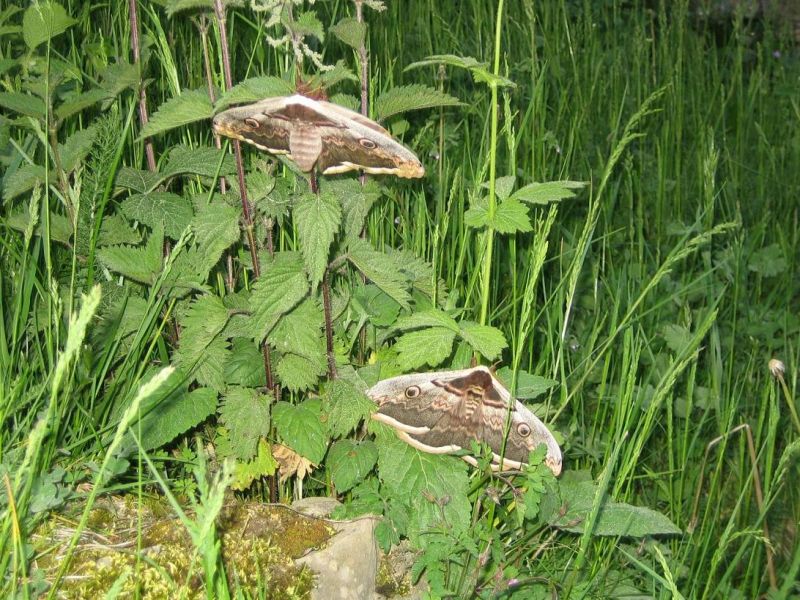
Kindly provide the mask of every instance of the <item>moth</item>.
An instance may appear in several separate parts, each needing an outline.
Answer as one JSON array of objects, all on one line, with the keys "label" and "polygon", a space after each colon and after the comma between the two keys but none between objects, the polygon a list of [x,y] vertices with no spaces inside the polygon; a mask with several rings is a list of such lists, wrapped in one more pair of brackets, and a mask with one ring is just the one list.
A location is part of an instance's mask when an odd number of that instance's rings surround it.
[{"label": "moth", "polygon": [[[400,438],[419,450],[437,454],[452,453],[469,449],[473,440],[489,444],[493,454],[492,468],[496,470],[519,469],[527,462],[529,453],[543,443],[547,449],[545,462],[555,475],[559,475],[562,467],[562,453],[551,431],[527,408],[513,397],[486,366],[478,366],[471,369],[404,375],[380,381],[365,393],[379,406],[373,418],[394,428]],[[502,465],[500,455],[509,410],[510,414],[510,426]],[[463,459],[476,467],[478,463],[473,456],[465,455]]]},{"label": "moth", "polygon": [[270,153],[288,156],[303,172],[311,172],[315,167],[325,175],[357,170],[373,174],[391,174],[406,178],[418,178],[424,175],[425,170],[417,156],[397,141],[378,123],[356,112],[329,102],[316,100],[297,94],[292,96],[269,98],[253,104],[225,110],[214,117],[213,128],[216,133],[246,142]]}]

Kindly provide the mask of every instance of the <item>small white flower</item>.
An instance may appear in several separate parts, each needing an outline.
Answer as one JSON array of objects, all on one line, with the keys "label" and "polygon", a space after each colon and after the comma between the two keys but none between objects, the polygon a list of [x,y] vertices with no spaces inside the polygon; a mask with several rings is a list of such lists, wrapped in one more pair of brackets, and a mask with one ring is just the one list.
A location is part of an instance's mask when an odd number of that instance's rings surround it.
[{"label": "small white flower", "polygon": [[778,378],[782,378],[785,371],[785,365],[781,360],[773,358],[769,361],[768,366],[771,373],[773,377]]}]

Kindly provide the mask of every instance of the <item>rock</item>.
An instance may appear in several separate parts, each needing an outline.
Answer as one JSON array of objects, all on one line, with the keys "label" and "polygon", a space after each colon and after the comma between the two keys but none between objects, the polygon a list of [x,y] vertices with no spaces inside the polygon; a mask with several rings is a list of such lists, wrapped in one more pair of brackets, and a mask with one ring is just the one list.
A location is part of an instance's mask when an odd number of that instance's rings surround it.
[{"label": "rock", "polygon": [[334,509],[341,505],[341,502],[333,498],[325,497],[308,497],[293,502],[291,506],[297,511],[307,516],[319,518],[326,518],[332,513]]},{"label": "rock", "polygon": [[315,572],[316,583],[311,596],[313,600],[347,600],[372,599],[375,595],[375,585],[378,569],[378,549],[374,534],[374,530],[378,521],[377,517],[365,517],[345,522],[329,522],[338,531],[329,541],[326,547],[312,552],[296,561],[297,566],[306,565]]}]

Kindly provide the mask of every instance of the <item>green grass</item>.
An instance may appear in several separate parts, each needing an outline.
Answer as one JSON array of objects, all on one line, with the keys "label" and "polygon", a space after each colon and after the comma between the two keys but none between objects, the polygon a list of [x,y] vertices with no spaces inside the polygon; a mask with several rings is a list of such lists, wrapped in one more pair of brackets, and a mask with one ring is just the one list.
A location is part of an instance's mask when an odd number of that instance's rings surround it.
[{"label": "green grass", "polygon": [[[420,182],[379,181],[387,188],[364,220],[364,236],[379,250],[402,249],[429,263],[428,288],[441,278],[447,294],[433,299],[406,281],[413,313],[438,306],[459,320],[497,327],[508,345],[499,357],[461,342],[437,367],[496,361],[557,383],[534,402],[561,439],[566,471],[557,485],[536,469],[507,482],[448,458],[412,457],[464,495],[464,514],[454,501],[445,511],[454,522],[466,515],[469,528],[434,526],[429,539],[407,526],[435,589],[460,597],[607,597],[634,591],[658,598],[785,597],[800,594],[797,389],[800,354],[800,202],[800,48],[769,20],[703,21],[679,2],[465,2],[458,11],[439,1],[389,2],[385,13],[367,10],[370,100],[399,85],[421,83],[457,97],[463,106],[408,112],[404,142],[422,158],[428,173]],[[160,411],[199,390],[214,390],[220,376],[202,360],[234,356],[250,379],[236,379],[237,388],[264,391],[263,361],[257,344],[220,348],[247,290],[267,294],[276,269],[266,259],[266,217],[273,219],[274,251],[306,250],[309,236],[278,200],[300,201],[306,184],[280,163],[264,177],[278,187],[256,203],[255,237],[261,244],[262,272],[254,272],[248,240],[237,231],[237,195],[223,199],[213,174],[222,172],[235,187],[235,169],[216,161],[164,184],[202,215],[209,205],[234,216],[213,236],[166,234],[164,245],[150,223],[121,213],[132,192],[118,180],[120,166],[147,169],[133,81],[61,119],[72,93],[96,89],[102,68],[130,54],[131,26],[124,9],[74,0],[63,5],[76,22],[31,50],[19,32],[24,12],[0,12],[0,151],[4,191],[0,227],[0,493],[3,596],[31,597],[40,592],[34,534],[52,512],[68,508],[85,518],[98,494],[173,491],[169,498],[199,495],[196,523],[186,517],[210,595],[232,594],[221,572],[213,522],[227,475],[207,486],[194,435],[242,465],[255,456],[255,445],[242,449],[233,408],[247,402],[229,390],[231,377],[190,416]],[[198,22],[207,23],[212,81],[222,90],[222,51],[213,11],[165,13],[157,4],[140,3],[139,16],[150,117],[181,90],[208,89]],[[292,383],[288,370],[313,372],[324,349],[321,308],[310,303],[264,310],[278,321],[291,315],[315,323],[314,353],[271,356],[282,391],[280,412],[313,420],[349,391],[326,381],[324,360],[310,384]],[[467,227],[464,215],[485,196],[490,219],[505,199],[496,193],[494,178],[515,176],[517,189],[533,182],[586,181],[573,198],[529,208],[531,233]],[[227,24],[233,83],[261,75],[292,77],[297,67],[293,53],[274,49],[265,41],[265,15],[232,8]],[[358,311],[335,313],[334,332],[340,371],[378,361],[383,376],[402,370],[403,359],[390,349],[401,333],[369,323],[362,339]],[[679,527],[681,535],[619,537],[603,534],[603,501],[651,508]],[[197,103],[198,117],[150,138],[162,173],[174,147],[211,148],[210,105]],[[379,430],[375,438],[378,466],[371,476],[385,506],[416,507],[380,470],[407,449]],[[334,309],[364,284],[339,232],[325,263],[343,257],[332,274]],[[357,53],[329,34],[311,46],[327,65],[341,59],[358,74]],[[303,9],[315,12],[325,30],[355,10],[349,2],[317,3]],[[576,489],[594,480],[580,524],[544,518],[577,503]],[[468,69],[411,64],[441,54],[477,58],[483,80]],[[65,141],[92,124],[95,134],[83,158],[67,168]],[[327,432],[322,449],[303,438],[308,457],[346,440],[372,440],[355,418],[341,440]],[[330,463],[323,463],[302,485],[305,494],[333,494]],[[180,288],[188,257],[214,256],[195,289]],[[269,500],[268,460],[238,495]],[[109,258],[110,238],[144,248],[120,270]],[[182,369],[155,392],[141,385],[170,362]],[[280,419],[268,416],[259,437],[288,442]],[[365,500],[357,486],[338,495],[354,513]],[[169,431],[147,429],[131,405],[161,421]],[[378,310],[391,311],[397,298],[381,286]],[[41,165],[38,186],[24,186],[27,165]],[[258,171],[263,155],[244,150],[247,172]],[[330,91],[359,96],[358,82],[345,81]],[[277,489],[280,500],[292,499],[295,478]],[[786,366],[780,380],[767,367],[774,357]],[[94,485],[88,496],[75,490],[86,481]],[[30,97],[45,97],[41,114]],[[318,71],[306,58],[305,77]],[[302,287],[298,299],[319,294]],[[256,398],[271,407],[269,391]],[[238,241],[217,247],[228,234]]]}]

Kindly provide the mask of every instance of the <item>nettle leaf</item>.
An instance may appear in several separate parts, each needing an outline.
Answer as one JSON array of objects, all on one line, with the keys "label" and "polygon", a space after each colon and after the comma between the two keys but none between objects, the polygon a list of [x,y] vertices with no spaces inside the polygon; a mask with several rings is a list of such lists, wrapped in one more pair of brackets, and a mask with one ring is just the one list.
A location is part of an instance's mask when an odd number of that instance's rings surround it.
[{"label": "nettle leaf", "polygon": [[420,534],[431,527],[443,525],[454,532],[464,531],[469,527],[471,510],[468,494],[469,482],[466,463],[456,457],[423,453],[398,439],[390,427],[374,422],[378,449],[378,468],[379,476],[390,496],[402,501],[412,508],[408,532],[417,544],[425,546],[425,539]]},{"label": "nettle leaf", "polygon": [[179,175],[184,175],[188,174],[209,177],[215,177],[219,171],[219,175],[227,175],[235,172],[235,161],[233,156],[223,150],[208,146],[193,148],[181,145],[175,147],[171,150],[166,164],[161,171],[161,178],[165,179]]},{"label": "nettle leaf", "polygon": [[406,333],[399,337],[393,348],[398,354],[398,364],[405,370],[413,370],[426,364],[434,367],[442,363],[452,352],[452,345],[456,335],[452,330],[441,327],[432,327],[430,328]]},{"label": "nettle leaf", "polygon": [[322,332],[324,321],[323,309],[314,298],[307,298],[292,310],[281,317],[269,336],[270,343],[281,353],[290,353],[316,360],[321,355],[325,354],[324,338]]},{"label": "nettle leaf", "polygon": [[333,482],[339,493],[345,492],[362,481],[374,467],[378,458],[377,446],[370,440],[358,442],[348,439],[344,439],[333,443],[327,455],[326,462]]},{"label": "nettle leaf", "polygon": [[226,92],[220,97],[215,106],[215,112],[218,112],[233,104],[241,104],[255,102],[262,100],[266,98],[288,95],[294,93],[294,89],[291,83],[278,77],[268,76],[260,76],[247,79],[239,83]]},{"label": "nettle leaf", "polygon": [[231,489],[242,491],[250,487],[254,481],[263,477],[272,476],[276,471],[278,464],[272,454],[270,445],[264,438],[258,441],[256,456],[252,460],[245,462],[237,461],[234,469],[233,480],[231,483]]},{"label": "nettle leaf", "polygon": [[112,271],[120,274],[132,280],[151,285],[162,268],[163,231],[159,228],[154,228],[144,247],[122,246],[113,246],[100,248],[97,252],[98,261]]},{"label": "nettle leaf", "polygon": [[249,460],[255,456],[259,439],[268,437],[270,432],[270,417],[269,398],[253,389],[240,387],[231,387],[224,393],[219,411],[220,418],[228,430],[229,434],[229,447],[238,460]]},{"label": "nettle leaf", "polygon": [[532,229],[527,207],[518,200],[510,198],[501,202],[497,207],[493,222],[494,227],[498,232],[503,233],[530,232]]},{"label": "nettle leaf", "polygon": [[19,92],[0,92],[0,106],[17,113],[27,116],[42,120],[46,117],[46,108],[43,100],[35,96]]},{"label": "nettle leaf", "polygon": [[191,222],[191,226],[194,233],[194,240],[202,256],[202,271],[206,272],[218,262],[224,251],[240,239],[239,217],[240,213],[238,208],[219,202],[207,203],[204,198],[194,204],[195,215]]},{"label": "nettle leaf", "polygon": [[405,274],[407,279],[411,281],[412,287],[421,292],[429,297],[433,297],[434,285],[438,285],[437,299],[440,304],[443,304],[447,296],[444,282],[440,279],[436,279],[432,265],[424,260],[416,256],[413,252],[406,250],[401,250],[387,249],[387,253],[398,267],[401,273]]},{"label": "nettle leaf", "polygon": [[748,270],[759,274],[765,277],[773,277],[784,273],[788,268],[788,262],[780,245],[776,244],[772,244],[753,252],[748,262]]},{"label": "nettle leaf", "polygon": [[379,327],[388,327],[394,324],[401,310],[401,306],[394,300],[379,288],[373,284],[368,284],[363,286],[359,286],[354,292],[351,298],[351,303],[355,309],[365,315],[374,326]]},{"label": "nettle leaf", "polygon": [[132,190],[136,192],[143,193],[154,190],[161,182],[162,178],[159,174],[146,170],[136,169],[126,166],[122,166],[119,170],[115,182],[116,186],[120,188]]},{"label": "nettle leaf", "polygon": [[426,327],[442,327],[450,330],[456,333],[460,333],[459,324],[448,314],[440,310],[433,309],[414,313],[399,318],[395,324],[393,329],[402,330],[416,329]]},{"label": "nettle leaf", "polygon": [[464,224],[469,227],[479,229],[489,226],[490,221],[486,204],[486,200],[482,198],[471,203],[470,207],[465,212],[463,216]]},{"label": "nettle leaf", "polygon": [[228,311],[219,297],[209,294],[197,298],[189,307],[179,321],[182,327],[179,346],[173,357],[174,363],[186,372],[191,373],[198,382],[220,391],[225,390],[224,367],[228,359],[229,353],[226,341],[218,336],[228,320]]},{"label": "nettle leaf", "polygon": [[320,378],[326,373],[327,366],[324,352],[317,357],[306,357],[294,354],[285,354],[281,356],[275,367],[275,371],[281,383],[289,390],[295,392],[305,391],[316,386]]},{"label": "nettle leaf", "polygon": [[174,128],[198,121],[210,119],[213,115],[213,108],[207,90],[203,89],[184,91],[179,95],[163,103],[151,117],[149,121],[142,129],[140,139],[152,136]]},{"label": "nettle leaf", "polygon": [[105,89],[96,88],[74,95],[65,101],[55,109],[54,113],[59,120],[63,120],[109,97],[108,93]]},{"label": "nettle leaf", "polygon": [[[499,177],[495,179],[495,194],[498,199],[503,200],[507,199],[510,195],[516,180],[515,176],[507,176]],[[484,182],[481,187],[485,189],[489,189],[489,182]]]},{"label": "nettle leaf", "polygon": [[103,218],[99,234],[98,243],[99,246],[107,246],[125,244],[137,244],[141,242],[141,236],[138,231],[129,225],[127,220],[120,214],[114,213]]},{"label": "nettle leaf", "polygon": [[463,68],[469,70],[473,78],[477,82],[481,82],[486,83],[491,86],[504,87],[517,87],[512,81],[502,76],[495,75],[491,72],[487,63],[480,62],[472,57],[463,57],[455,55],[432,55],[421,61],[414,62],[405,69],[408,70],[422,66],[426,66],[430,65],[437,66],[443,64]]},{"label": "nettle leaf", "polygon": [[85,128],[78,130],[68,137],[64,143],[59,145],[59,152],[61,159],[63,169],[68,172],[72,171],[89,153],[97,137],[98,126],[89,126]]},{"label": "nettle leaf", "polygon": [[352,17],[347,17],[342,19],[337,23],[330,27],[328,31],[349,46],[355,49],[359,49],[364,42],[366,34],[366,24],[358,21]]},{"label": "nettle leaf", "polygon": [[519,189],[512,195],[512,199],[519,200],[533,204],[543,205],[554,202],[558,202],[564,199],[575,197],[576,193],[572,190],[579,190],[586,186],[587,182],[572,181],[564,180],[562,181],[556,181],[530,184]]},{"label": "nettle leaf", "polygon": [[354,266],[405,309],[409,309],[410,294],[408,293],[406,281],[396,264],[385,254],[373,249],[369,243],[362,239],[352,240],[347,256]]},{"label": "nettle leaf", "polygon": [[[668,517],[651,509],[613,501],[605,498],[602,502],[599,514],[591,533],[597,536],[618,536],[638,538],[655,535],[677,535],[682,532]],[[550,524],[557,528],[576,533],[582,533],[598,490],[597,485],[592,481],[576,481],[577,478],[564,478],[559,482],[560,495],[565,501],[566,510],[556,514]]]},{"label": "nettle leaf", "polygon": [[134,89],[138,88],[140,79],[139,66],[120,59],[120,62],[107,65],[100,74],[101,79],[100,86],[106,91],[107,97],[115,97],[127,89]]},{"label": "nettle leaf", "polygon": [[360,422],[368,418],[378,407],[364,393],[358,390],[350,383],[341,379],[335,379],[328,383],[325,390],[324,405],[328,415],[328,428],[330,435],[334,438],[348,435],[358,426]]},{"label": "nettle leaf", "polygon": [[375,179],[369,179],[363,187],[356,179],[340,179],[326,180],[323,190],[327,189],[331,194],[336,196],[342,208],[343,215],[342,222],[345,238],[349,246],[350,241],[358,237],[363,229],[366,218],[373,205],[381,196],[383,192]]},{"label": "nettle leaf", "polygon": [[669,349],[676,353],[679,353],[685,349],[692,340],[692,333],[685,327],[674,324],[666,324],[663,328],[663,336]]},{"label": "nettle leaf", "polygon": [[451,95],[428,86],[417,84],[410,84],[391,88],[376,99],[375,106],[376,117],[381,121],[395,115],[410,111],[437,107],[460,106],[464,104]]},{"label": "nettle leaf", "polygon": [[324,41],[324,27],[314,11],[306,11],[299,14],[297,18],[292,24],[292,31],[294,35],[307,36],[312,36],[321,42]]},{"label": "nettle leaf", "polygon": [[[12,172],[6,172],[3,178],[3,195],[6,200],[11,199],[19,195],[31,191],[37,183],[44,182],[46,175],[44,167],[34,164],[24,164]],[[27,206],[25,210],[27,214]]]},{"label": "nettle leaf", "polygon": [[24,14],[22,28],[24,40],[29,49],[33,50],[39,45],[57,36],[65,31],[77,21],[70,17],[62,6],[54,2],[40,2],[29,5]]},{"label": "nettle leaf", "polygon": [[310,399],[295,405],[282,401],[275,404],[272,410],[273,419],[277,432],[287,446],[316,465],[320,464],[327,448],[328,441],[325,431],[325,427],[321,420],[321,401],[317,399]]},{"label": "nettle leaf", "polygon": [[260,278],[255,282],[250,299],[254,329],[253,334],[258,341],[263,340],[270,332],[277,322],[281,315],[289,311],[305,297],[309,288],[302,257],[298,252],[277,252],[272,259],[265,262]]},{"label": "nettle leaf", "polygon": [[459,324],[460,334],[461,338],[471,346],[476,351],[489,360],[493,360],[499,357],[503,349],[507,348],[507,343],[502,332],[497,328],[468,321],[463,321]]},{"label": "nettle leaf", "polygon": [[301,248],[312,287],[316,286],[322,279],[328,263],[328,257],[333,240],[341,219],[341,208],[335,195],[329,194],[305,194],[295,205],[292,212],[298,230]]},{"label": "nettle leaf", "polygon": [[227,385],[238,385],[250,387],[261,387],[266,385],[266,378],[264,370],[264,356],[252,339],[239,337],[232,339],[230,356],[224,367],[224,375]]},{"label": "nettle leaf", "polygon": [[[143,416],[139,424],[132,425],[133,430],[141,433],[141,442],[144,450],[151,450],[161,447],[202,422],[216,411],[217,395],[216,390],[201,387],[190,392],[182,385],[177,388],[169,385],[162,385],[159,391],[148,399],[142,409]],[[175,382],[183,375],[176,371]]]},{"label": "nettle leaf", "polygon": [[[517,378],[514,396],[519,399],[533,399],[543,394],[559,383],[557,381],[547,378],[529,373],[523,370],[519,370],[517,374]],[[512,370],[508,367],[503,367],[496,372],[496,375],[507,388],[512,390]]]},{"label": "nettle leaf", "polygon": [[147,193],[134,194],[124,200],[121,204],[121,210],[128,219],[138,221],[152,228],[159,227],[164,230],[165,235],[173,239],[178,239],[183,231],[189,223],[193,216],[193,210],[190,202],[178,195],[170,192],[155,191]]}]

